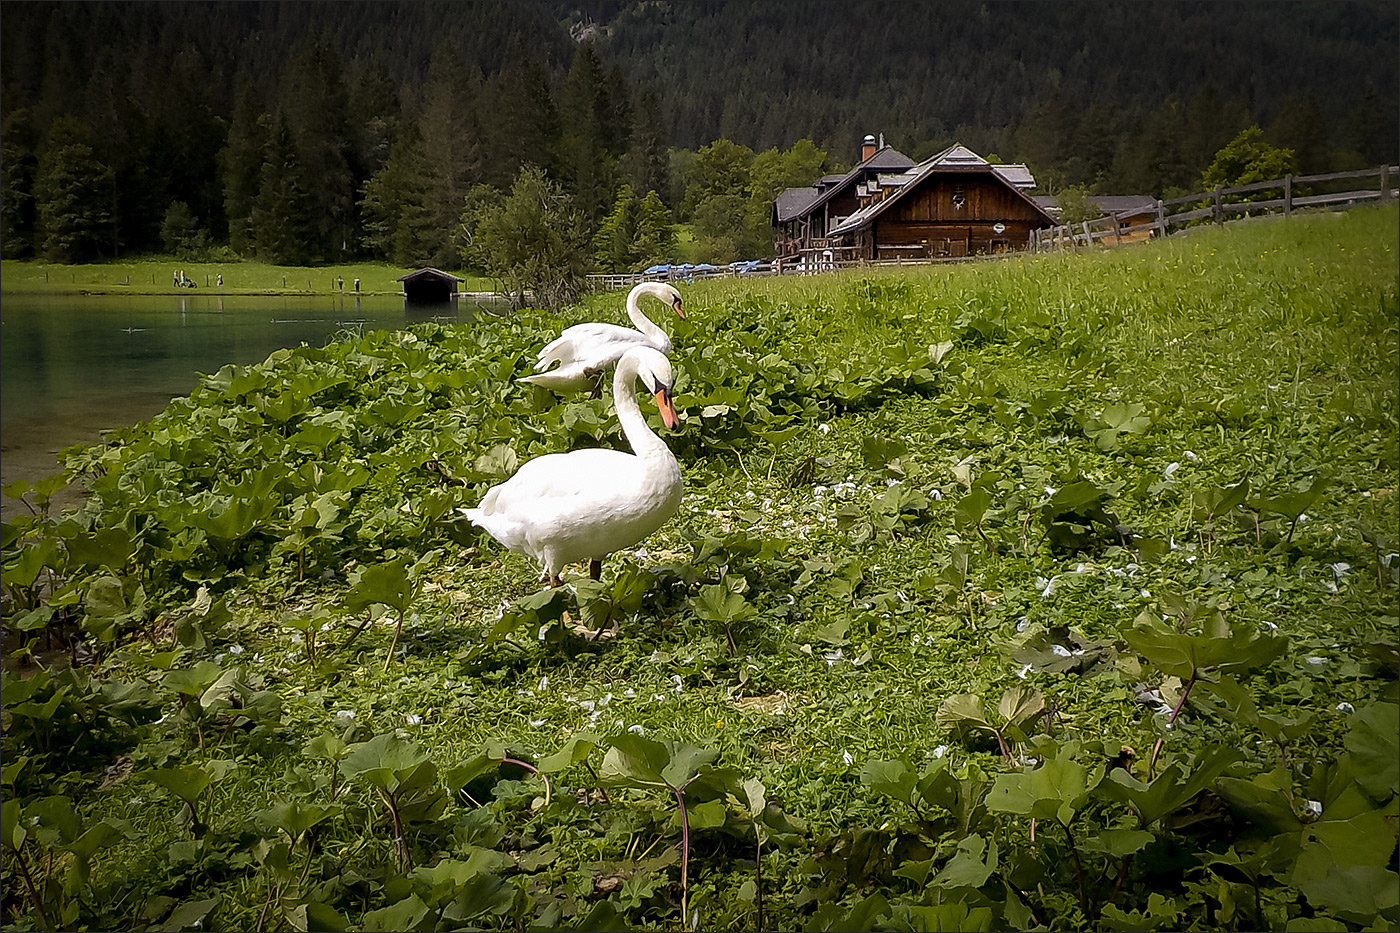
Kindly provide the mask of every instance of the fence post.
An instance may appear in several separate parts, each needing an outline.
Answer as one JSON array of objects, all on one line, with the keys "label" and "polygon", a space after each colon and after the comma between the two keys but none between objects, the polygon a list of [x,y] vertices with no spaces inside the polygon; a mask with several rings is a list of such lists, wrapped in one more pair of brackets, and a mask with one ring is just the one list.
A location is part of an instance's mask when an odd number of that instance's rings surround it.
[{"label": "fence post", "polygon": [[1284,209],[1285,217],[1291,216],[1292,206],[1292,183],[1293,177],[1291,173],[1285,176],[1284,183]]},{"label": "fence post", "polygon": [[1085,238],[1086,247],[1092,248],[1093,244],[1093,238],[1089,228],[1089,224],[1087,220],[1082,222],[1082,227]]},{"label": "fence post", "polygon": [[1223,223],[1223,214],[1221,206],[1222,200],[1221,189],[1221,185],[1216,185],[1212,193],[1213,207],[1213,223],[1219,225]]},{"label": "fence post", "polygon": [[1389,164],[1383,164],[1380,168],[1380,202],[1384,204],[1388,201],[1390,184],[1389,177]]},{"label": "fence post", "polygon": [[1165,238],[1167,234],[1167,223],[1163,203],[1161,199],[1157,199],[1155,207],[1156,211],[1156,221],[1157,235],[1161,238]]}]

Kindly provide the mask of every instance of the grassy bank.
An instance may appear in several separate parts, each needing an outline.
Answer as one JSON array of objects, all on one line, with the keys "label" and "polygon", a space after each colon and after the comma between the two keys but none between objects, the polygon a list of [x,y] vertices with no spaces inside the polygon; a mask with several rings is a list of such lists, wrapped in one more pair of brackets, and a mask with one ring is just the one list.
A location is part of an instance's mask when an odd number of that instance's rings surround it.
[{"label": "grassy bank", "polygon": [[[7,260],[0,263],[0,291],[99,294],[175,294],[278,295],[321,295],[353,292],[355,278],[360,278],[362,295],[391,295],[403,292],[398,277],[412,270],[381,263],[365,263],[311,267],[279,266],[249,261],[203,263],[157,258],[136,261],[69,265],[32,261]],[[492,291],[494,286],[490,279],[467,277],[460,287],[465,291]],[[176,286],[173,280],[179,270],[197,286],[194,290]]]},{"label": "grassy bank", "polygon": [[[75,521],[23,520],[5,528],[6,627],[21,638],[80,637],[97,658],[89,672],[5,675],[5,905],[15,926],[238,929],[1353,930],[1393,928],[1397,917],[1397,416],[1400,412],[1396,208],[1212,230],[1108,252],[802,278],[728,279],[683,286],[688,318],[668,321],[684,429],[666,436],[686,480],[681,511],[640,548],[609,557],[600,584],[574,573],[567,587],[540,595],[536,567],[452,517],[533,455],[620,441],[610,399],[560,398],[517,382],[541,345],[575,320],[618,319],[618,296],[598,296],[561,317],[532,311],[459,329],[428,324],[225,369],[159,417],[66,458],[93,493]],[[612,640],[582,640],[568,620],[621,630]]]}]

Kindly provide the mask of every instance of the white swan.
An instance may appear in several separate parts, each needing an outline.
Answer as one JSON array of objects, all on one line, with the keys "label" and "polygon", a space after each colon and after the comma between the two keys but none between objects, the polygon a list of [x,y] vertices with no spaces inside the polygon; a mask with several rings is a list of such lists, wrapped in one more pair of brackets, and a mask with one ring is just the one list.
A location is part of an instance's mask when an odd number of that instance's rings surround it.
[{"label": "white swan", "polygon": [[[685,318],[680,292],[668,283],[642,282],[631,290],[626,301],[626,311],[635,329],[607,323],[585,323],[569,327],[539,352],[534,373],[518,380],[562,392],[584,391],[595,385],[595,374],[617,362],[629,348],[640,345],[651,346],[665,354],[670,352],[671,342],[667,333],[646,317],[639,307],[640,296],[648,295],[668,303],[681,318]],[[557,361],[558,368],[549,369]]]},{"label": "white swan", "polygon": [[637,346],[622,354],[612,381],[616,416],[634,453],[594,448],[540,456],[525,462],[509,480],[488,490],[478,507],[457,510],[504,546],[539,561],[548,584],[559,586],[561,569],[568,563],[588,560],[590,576],[598,577],[604,555],[636,544],[654,532],[678,510],[682,495],[682,479],[678,463],[664,441],[650,429],[638,406],[635,383],[639,378],[654,396],[666,427],[674,429],[680,424],[671,399],[672,368],[666,356],[651,346]]}]

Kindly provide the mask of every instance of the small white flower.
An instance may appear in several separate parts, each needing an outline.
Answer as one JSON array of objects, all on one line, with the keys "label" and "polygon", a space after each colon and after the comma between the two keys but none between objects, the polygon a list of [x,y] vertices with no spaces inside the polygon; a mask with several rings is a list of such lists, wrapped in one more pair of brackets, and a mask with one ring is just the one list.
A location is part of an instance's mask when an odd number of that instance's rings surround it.
[{"label": "small white flower", "polygon": [[674,692],[680,692],[683,690],[684,686],[682,678],[678,675],[673,674],[671,679],[674,684]]},{"label": "small white flower", "polygon": [[824,434],[829,434],[831,430],[830,424],[823,424],[819,425],[818,429]]},{"label": "small white flower", "polygon": [[1341,561],[1323,565],[1331,570],[1339,582],[1352,568],[1350,564]]},{"label": "small white flower", "polygon": [[634,689],[629,687],[624,691],[623,696],[626,698],[635,698],[636,694]]},{"label": "small white flower", "polygon": [[613,694],[609,691],[597,702],[600,707],[606,707],[613,699]]},{"label": "small white flower", "polygon": [[640,735],[645,735],[645,730],[641,723],[628,727],[627,732]]},{"label": "small white flower", "polygon": [[1051,650],[1053,654],[1059,657],[1071,657],[1072,655],[1070,650],[1059,644],[1051,644]]},{"label": "small white flower", "polygon": [[1321,802],[1316,800],[1307,800],[1304,806],[1306,812],[1314,816],[1320,816],[1323,808]]},{"label": "small white flower", "polygon": [[549,684],[549,677],[546,675],[541,677],[537,689],[539,691],[543,691],[547,689]]},{"label": "small white flower", "polygon": [[236,644],[229,646],[229,654],[238,655],[242,654],[245,650],[243,646]]},{"label": "small white flower", "polygon": [[1017,670],[1017,676],[1021,679],[1026,679],[1028,674],[1032,669],[1032,664],[1026,663]]},{"label": "small white flower", "polygon": [[930,499],[933,501],[942,501],[943,498],[941,490],[935,488],[930,490],[928,494]]},{"label": "small white flower", "polygon": [[935,747],[932,752],[933,757],[940,758],[944,756],[949,749],[948,745],[944,744]]},{"label": "small white flower", "polygon": [[1183,454],[1186,458],[1194,462],[1198,462],[1200,458],[1196,453],[1190,450],[1186,450]]},{"label": "small white flower", "polygon": [[902,485],[902,481],[894,478],[890,478],[885,480],[885,485],[890,488],[897,486]]},{"label": "small white flower", "polygon": [[1058,574],[1048,579],[1037,576],[1036,581],[1036,586],[1040,588],[1040,597],[1047,598],[1054,594]]},{"label": "small white flower", "polygon": [[1016,632],[1024,632],[1030,624],[1028,616],[1022,616],[1016,625]]},{"label": "small white flower", "polygon": [[1054,487],[1048,486],[1048,485],[1044,487],[1045,493],[1047,496],[1052,497],[1056,494],[1058,490]]},{"label": "small white flower", "polygon": [[852,754],[845,750],[842,750],[842,757],[843,763],[847,766],[853,765],[854,758]]},{"label": "small white flower", "polygon": [[356,713],[352,710],[338,710],[335,714],[336,717],[342,719],[352,720],[356,718]]},{"label": "small white flower", "polygon": [[1344,701],[1338,703],[1335,708],[1338,712],[1345,714],[1350,714],[1354,712],[1354,705]]},{"label": "small white flower", "polygon": [[134,806],[138,806],[144,803],[144,799],[138,796],[130,798],[129,803]]},{"label": "small white flower", "polygon": [[825,654],[821,657],[827,662],[829,667],[834,667],[836,663],[844,659],[844,654],[842,649],[838,648],[833,651]]},{"label": "small white flower", "polygon": [[1164,470],[1164,477],[1170,479],[1173,475],[1180,467],[1180,463],[1175,461],[1167,465],[1167,466]]},{"label": "small white flower", "polygon": [[531,728],[538,728],[544,725],[547,720],[543,719],[532,719],[527,721]]},{"label": "small white flower", "polygon": [[585,712],[591,712],[595,710],[595,702],[591,700],[583,700],[578,704]]},{"label": "small white flower", "polygon": [[1263,620],[1263,624],[1272,631],[1278,631],[1278,625],[1274,622],[1270,620]]},{"label": "small white flower", "polygon": [[1318,656],[1309,656],[1305,658],[1305,662],[1310,665],[1316,667],[1320,667],[1325,665],[1328,663],[1328,659]]},{"label": "small white flower", "polygon": [[407,722],[411,725],[417,725],[422,723],[423,719],[421,715],[417,714],[409,714],[406,716]]}]

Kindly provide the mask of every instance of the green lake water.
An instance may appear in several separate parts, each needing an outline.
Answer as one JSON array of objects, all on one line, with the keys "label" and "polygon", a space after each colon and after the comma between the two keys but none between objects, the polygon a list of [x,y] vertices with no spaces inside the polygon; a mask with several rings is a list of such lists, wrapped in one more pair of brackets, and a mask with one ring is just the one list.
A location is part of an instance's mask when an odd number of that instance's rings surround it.
[{"label": "green lake water", "polygon": [[[172,398],[187,395],[197,387],[200,373],[212,373],[228,363],[249,364],[261,361],[276,349],[301,345],[321,346],[340,335],[401,327],[430,320],[468,324],[490,308],[471,303],[405,309],[401,297],[335,297],[295,298],[256,296],[96,296],[5,293],[0,307],[0,483],[43,478],[60,470],[55,454],[71,445],[101,440],[103,432],[146,420],[163,410]],[[24,506],[0,496],[5,519]]]}]

